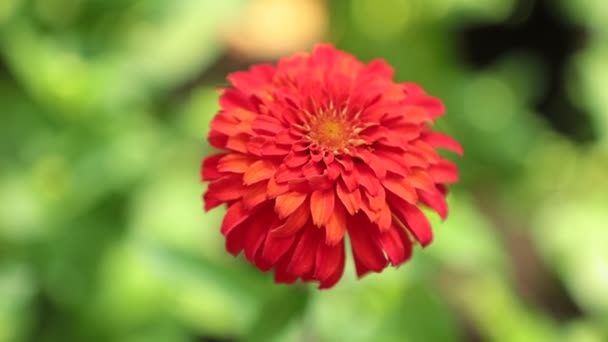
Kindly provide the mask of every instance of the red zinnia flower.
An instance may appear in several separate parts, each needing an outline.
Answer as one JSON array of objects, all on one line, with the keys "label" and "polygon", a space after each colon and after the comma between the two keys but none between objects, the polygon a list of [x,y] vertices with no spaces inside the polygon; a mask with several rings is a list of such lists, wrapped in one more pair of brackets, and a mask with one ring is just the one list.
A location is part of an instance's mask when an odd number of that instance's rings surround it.
[{"label": "red zinnia flower", "polygon": [[226,249],[235,256],[244,249],[245,257],[262,271],[274,269],[276,282],[290,283],[298,279],[320,282],[320,288],[330,288],[342,277],[345,261],[345,233],[349,236],[358,277],[370,271],[379,272],[389,264],[396,266],[411,258],[413,238],[425,247],[432,241],[432,229],[419,204],[432,208],[444,219],[447,213],[445,184],[458,181],[457,166],[436,153],[435,147],[443,147],[462,154],[462,147],[450,137],[430,131],[432,122],[445,111],[439,100],[428,95],[417,85],[409,83],[393,83],[393,69],[380,59],[365,64],[329,45],[318,45],[311,54],[300,54],[279,61],[277,66],[266,64],[252,66],[248,71],[231,73],[228,78],[232,86],[224,89],[219,101],[221,110],[211,122],[209,141],[212,146],[227,151],[205,158],[202,168],[202,179],[210,182],[204,197],[206,211],[224,203],[228,208],[220,230],[226,236]]}]

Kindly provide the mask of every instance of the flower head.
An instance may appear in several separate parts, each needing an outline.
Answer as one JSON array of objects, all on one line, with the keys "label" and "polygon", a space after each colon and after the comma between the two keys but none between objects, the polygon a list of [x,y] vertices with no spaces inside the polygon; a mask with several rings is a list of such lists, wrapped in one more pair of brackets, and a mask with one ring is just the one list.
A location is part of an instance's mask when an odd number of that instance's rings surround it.
[{"label": "flower head", "polygon": [[451,138],[431,130],[432,122],[445,111],[443,104],[412,83],[394,83],[392,68],[380,59],[365,64],[329,45],[318,45],[311,54],[300,54],[279,61],[277,66],[267,64],[255,65],[246,71],[232,73],[228,76],[231,86],[224,89],[219,101],[221,109],[211,122],[209,141],[211,145],[226,152],[209,156],[202,162],[202,179],[209,182],[204,198],[206,211],[225,203],[228,208],[221,227],[228,251],[235,255],[243,251],[246,258],[262,271],[274,269],[276,282],[290,283],[299,278],[305,281],[318,281],[321,288],[330,288],[342,277],[345,261],[345,235],[349,235],[357,276],[380,271],[390,264],[396,267],[410,258],[414,240],[426,247],[432,240],[432,228],[419,205],[431,208],[443,218],[447,217],[446,184],[458,181],[457,166],[436,153],[437,146],[462,154],[462,147]]}]

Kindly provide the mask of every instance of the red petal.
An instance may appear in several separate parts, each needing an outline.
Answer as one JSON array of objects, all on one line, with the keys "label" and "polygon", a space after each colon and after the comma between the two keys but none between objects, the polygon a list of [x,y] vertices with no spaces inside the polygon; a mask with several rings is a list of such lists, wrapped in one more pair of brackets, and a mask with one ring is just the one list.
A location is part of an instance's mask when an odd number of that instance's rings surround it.
[{"label": "red petal", "polygon": [[296,239],[297,235],[293,235],[286,237],[279,237],[274,235],[271,230],[271,233],[267,235],[265,243],[263,249],[261,257],[266,264],[272,265],[276,264],[279,259],[285,254],[294,243]]},{"label": "red petal", "polygon": [[275,142],[278,144],[288,145],[292,145],[299,141],[301,139],[292,133],[290,129],[285,129],[281,131],[275,136]]},{"label": "red petal", "polygon": [[273,163],[269,161],[265,160],[259,160],[254,162],[245,173],[243,177],[243,184],[250,185],[263,180],[266,180],[272,177],[275,171]]},{"label": "red petal", "polygon": [[377,177],[381,179],[386,176],[387,170],[382,160],[368,150],[366,149],[357,149],[359,156],[363,158],[367,165],[371,168],[375,175]]},{"label": "red petal", "polygon": [[302,237],[298,237],[297,241],[294,241],[291,246],[288,250],[279,260],[275,267],[274,281],[277,283],[293,283],[298,277],[288,272],[288,267],[290,262],[297,243]]},{"label": "red petal", "polygon": [[336,158],[336,159],[342,166],[345,172],[350,172],[352,171],[354,167],[354,163],[351,157],[347,155],[338,155]]},{"label": "red petal", "polygon": [[290,146],[280,145],[278,145],[274,142],[267,142],[262,146],[261,150],[261,154],[264,156],[284,156],[288,154],[290,152],[291,148]]},{"label": "red petal", "polygon": [[351,192],[347,188],[343,181],[339,181],[336,188],[336,192],[338,197],[350,215],[355,215],[355,213],[359,211],[361,204],[361,194],[358,188]]},{"label": "red petal", "polygon": [[235,120],[239,123],[232,128],[232,132],[227,134],[230,135],[236,133],[253,133],[251,128],[253,121],[258,114],[249,110],[241,108],[236,108],[232,109],[223,111],[227,115],[231,117],[231,120]]},{"label": "red petal", "polygon": [[315,191],[311,194],[310,203],[310,208],[313,222],[315,225],[320,227],[326,223],[331,215],[334,209],[335,197],[333,188],[327,190],[319,191]]},{"label": "red petal", "polygon": [[318,162],[322,160],[323,158],[323,153],[319,150],[311,150],[310,153],[311,160],[314,162]]},{"label": "red petal", "polygon": [[245,238],[248,227],[241,224],[226,234],[226,249],[231,255],[237,256],[244,247],[245,243]]},{"label": "red petal", "polygon": [[288,187],[290,191],[298,192],[303,193],[309,193],[313,191],[314,190],[311,186],[309,180],[305,178],[300,178],[298,179],[290,180],[288,183]]},{"label": "red petal", "polygon": [[321,230],[311,226],[306,226],[303,234],[294,250],[291,260],[287,269],[288,272],[297,276],[302,276],[312,270],[315,264],[316,253],[319,243],[323,243],[323,238],[321,234]]},{"label": "red petal", "polygon": [[356,267],[357,275],[361,277],[370,270],[372,271],[379,272],[385,268],[387,261],[384,256],[382,249],[377,240],[369,232],[376,228],[364,217],[359,215],[350,220],[348,228],[348,231]]},{"label": "red petal", "polygon": [[423,168],[427,168],[430,164],[430,162],[421,155],[417,153],[411,152],[407,152],[403,154],[402,159],[403,163],[409,168],[416,167]]},{"label": "red petal", "polygon": [[227,148],[228,136],[225,135],[218,132],[212,131],[210,131],[208,137],[209,144],[213,147],[220,149],[225,149]]},{"label": "red petal", "polygon": [[279,216],[281,218],[286,218],[291,214],[304,202],[307,197],[307,193],[289,192],[285,194],[278,196],[275,201],[275,211]]},{"label": "red petal", "polygon": [[433,164],[439,162],[442,158],[432,146],[424,141],[419,139],[414,142],[410,144],[409,149],[412,152],[419,155],[429,162]]},{"label": "red petal", "polygon": [[424,140],[432,146],[444,148],[454,152],[463,157],[464,151],[461,145],[455,140],[449,136],[439,133],[431,133],[424,136]]},{"label": "red petal", "polygon": [[367,189],[370,194],[376,195],[380,189],[380,183],[378,179],[374,173],[373,173],[369,167],[363,164],[356,164],[356,168],[358,171],[359,177],[358,177],[360,185]]},{"label": "red petal", "polygon": [[333,188],[335,182],[326,174],[322,174],[324,175],[316,176],[309,177],[308,180],[311,188],[313,189],[322,190],[326,190],[332,188]]},{"label": "red petal", "polygon": [[330,152],[325,152],[323,156],[323,163],[324,161],[325,165],[330,166],[333,162],[335,160],[335,156],[334,153]]},{"label": "red petal", "polygon": [[422,87],[417,84],[408,82],[404,82],[400,84],[403,88],[405,93],[409,95],[420,95],[425,94],[425,93]]},{"label": "red petal", "polygon": [[412,244],[404,230],[396,224],[392,224],[391,229],[383,233],[380,233],[380,241],[392,265],[397,266],[409,259],[412,254]]},{"label": "red petal", "polygon": [[265,201],[267,198],[267,184],[263,182],[259,182],[243,190],[243,203],[246,208],[250,209]]},{"label": "red petal", "polygon": [[404,167],[403,153],[399,153],[382,149],[379,149],[373,152],[377,155],[387,170],[399,175],[404,175],[406,172],[406,167]]},{"label": "red petal", "polygon": [[213,180],[221,177],[222,175],[218,168],[218,164],[220,160],[226,156],[226,154],[216,154],[205,158],[203,161],[201,171],[201,180],[206,181]]},{"label": "red petal", "polygon": [[369,201],[370,207],[373,211],[377,212],[380,211],[386,202],[386,193],[383,187],[380,187],[377,194],[372,196],[369,192],[365,191],[364,192]]},{"label": "red petal", "polygon": [[392,79],[394,75],[394,69],[383,60],[381,59],[374,59],[365,66],[364,71],[371,73],[376,77],[382,77],[388,79]]},{"label": "red petal", "polygon": [[287,218],[283,224],[276,228],[272,230],[270,234],[274,237],[280,238],[289,236],[294,235],[306,224],[310,216],[310,212],[309,207],[307,202],[305,201],[290,215]]},{"label": "red petal", "polygon": [[261,157],[262,155],[262,151],[264,146],[268,141],[269,140],[265,137],[261,136],[256,136],[252,137],[249,137],[247,142],[246,145],[246,153],[252,154],[256,156]]},{"label": "red petal", "polygon": [[377,220],[377,213],[373,210],[371,208],[369,204],[369,200],[365,194],[362,197],[361,205],[360,207],[361,211],[365,214],[370,222],[373,222]]},{"label": "red petal", "polygon": [[340,243],[335,246],[329,246],[320,242],[317,252],[314,277],[320,281],[319,289],[332,288],[342,276],[345,264],[345,252],[344,243]]},{"label": "red petal", "polygon": [[321,175],[325,169],[322,165],[321,163],[313,162],[312,160],[302,167],[302,172],[304,176],[308,178]]},{"label": "red petal", "polygon": [[260,133],[266,133],[274,136],[277,133],[285,129],[285,128],[278,119],[268,115],[257,115],[253,121],[252,128],[255,132]]},{"label": "red petal", "polygon": [[404,122],[415,124],[421,124],[424,122],[428,122],[432,121],[432,119],[428,112],[423,108],[412,106],[408,106],[402,110],[403,113],[400,119]]},{"label": "red petal", "polygon": [[371,126],[369,127],[364,129],[360,134],[360,138],[364,139],[366,141],[371,144],[372,143],[381,139],[385,138],[389,133],[390,135],[390,130],[385,127],[381,126]]},{"label": "red petal", "polygon": [[424,247],[431,243],[433,239],[433,235],[432,228],[428,220],[422,211],[415,206],[405,202],[396,197],[390,197],[389,199],[393,213],[414,236],[420,243]]},{"label": "red petal", "polygon": [[346,228],[346,213],[344,207],[340,203],[336,203],[335,208],[330,214],[331,215],[325,225],[326,233],[326,238],[325,243],[332,246],[338,243],[342,242]]},{"label": "red petal", "polygon": [[442,220],[446,220],[448,213],[448,207],[445,198],[443,194],[437,190],[431,193],[425,191],[419,190],[418,192],[421,202],[425,205],[434,210],[438,213]]},{"label": "red petal", "polygon": [[253,93],[269,83],[275,71],[274,66],[268,64],[253,65],[248,71],[240,71],[229,74],[227,78],[234,86],[236,88],[248,94]]},{"label": "red petal", "polygon": [[421,133],[420,125],[416,124],[404,124],[394,127],[391,131],[391,138],[398,140],[401,144],[401,146],[407,146],[407,143],[419,137]]},{"label": "red petal", "polygon": [[445,107],[442,102],[438,99],[430,96],[423,95],[419,96],[408,97],[406,100],[406,104],[424,108],[430,116],[434,119],[444,114],[445,112]]},{"label": "red petal", "polygon": [[245,95],[241,92],[233,88],[228,88],[223,90],[223,92],[219,99],[219,103],[221,108],[225,110],[228,110],[236,108],[241,108],[252,111],[255,109],[252,104]]},{"label": "red petal", "polygon": [[279,166],[275,175],[276,180],[278,184],[284,183],[291,180],[297,179],[302,177],[302,170],[300,169],[291,169],[286,166],[286,165],[283,164]]},{"label": "red petal", "polygon": [[268,215],[259,215],[252,220],[251,221],[248,226],[248,229],[245,235],[245,239],[244,254],[248,260],[255,264],[255,257],[258,250],[262,245],[265,239],[268,232],[269,222],[266,221]]},{"label": "red petal", "polygon": [[343,172],[341,175],[343,181],[346,186],[347,189],[352,192],[353,191],[358,188],[360,183],[359,181],[358,172],[356,168],[352,168],[354,169],[350,172]]},{"label": "red petal", "polygon": [[309,161],[310,157],[307,153],[295,153],[292,151],[286,156],[284,161],[287,166],[291,168],[296,168],[300,167]]},{"label": "red petal", "polygon": [[221,230],[222,234],[226,235],[233,229],[237,226],[242,223],[250,216],[251,212],[245,208],[242,202],[238,201],[231,205],[226,212],[222,223]]},{"label": "red petal", "polygon": [[432,165],[428,171],[429,174],[432,178],[434,182],[439,183],[456,183],[459,179],[457,166],[453,163],[447,160],[443,160],[438,164]]},{"label": "red petal", "polygon": [[239,123],[237,119],[228,115],[226,112],[219,112],[211,121],[210,126],[210,130],[214,132],[219,133],[230,136],[237,132],[235,128]]},{"label": "red petal", "polygon": [[339,177],[341,173],[340,166],[335,162],[331,162],[333,163],[327,165],[326,173],[330,180],[335,180]]},{"label": "red petal", "polygon": [[243,191],[245,188],[240,180],[240,176],[234,175],[227,176],[224,176],[209,183],[206,193],[204,194],[205,206],[205,210],[209,210],[225,202],[232,201],[241,198]]}]

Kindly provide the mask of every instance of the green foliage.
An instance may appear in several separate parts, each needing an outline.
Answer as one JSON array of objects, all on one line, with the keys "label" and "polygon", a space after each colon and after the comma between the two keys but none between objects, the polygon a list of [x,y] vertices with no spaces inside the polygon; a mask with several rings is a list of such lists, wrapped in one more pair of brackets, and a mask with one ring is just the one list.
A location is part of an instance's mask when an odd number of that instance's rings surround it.
[{"label": "green foliage", "polygon": [[[462,62],[452,33],[473,22],[501,22],[512,12],[514,1],[484,1],[358,0],[329,2],[330,16],[329,40],[365,60],[381,56],[395,67],[398,81],[415,81],[445,101],[449,114],[438,122],[438,128],[463,142],[467,156],[458,162],[464,179],[449,195],[451,214],[446,223],[434,218],[435,242],[403,266],[357,280],[350,264],[342,281],[331,291],[318,291],[312,286],[275,286],[271,274],[262,274],[241,259],[226,254],[219,230],[222,210],[203,213],[198,170],[202,156],[212,151],[205,141],[210,120],[217,109],[215,88],[224,85],[221,61],[227,48],[222,40],[224,24],[240,12],[246,1],[1,0],[0,15],[0,341],[192,341],[206,338],[264,341],[461,341],[476,337],[496,341],[602,341],[608,339],[608,236],[606,232],[608,175],[608,59],[606,5],[602,0],[561,1],[557,14],[586,26],[592,32],[587,45],[569,61],[570,95],[579,106],[589,111],[600,137],[584,147],[554,133],[530,105],[544,89],[542,63],[526,54],[512,54],[475,73]],[[548,292],[553,285],[564,289],[552,302],[568,303],[565,314],[530,294]]]}]

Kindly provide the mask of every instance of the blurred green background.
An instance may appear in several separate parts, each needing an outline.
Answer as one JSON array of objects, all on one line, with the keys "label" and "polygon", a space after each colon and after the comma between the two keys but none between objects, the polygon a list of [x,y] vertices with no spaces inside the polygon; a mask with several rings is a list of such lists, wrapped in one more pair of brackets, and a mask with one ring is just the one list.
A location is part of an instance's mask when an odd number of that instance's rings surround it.
[{"label": "blurred green background", "polygon": [[[0,341],[562,341],[585,342],[608,341],[608,7],[605,0],[518,1],[514,0],[254,0],[0,0]],[[351,264],[335,289],[319,292],[312,286],[273,285],[272,277],[225,252],[219,226],[223,210],[203,213],[198,171],[201,158],[212,151],[205,141],[209,122],[217,109],[217,87],[225,85],[225,74],[257,62],[271,61],[299,50],[308,50],[316,41],[329,41],[365,60],[381,56],[395,67],[397,81],[415,81],[446,102],[449,114],[437,122],[437,128],[456,137],[465,147],[465,158],[459,161],[462,179],[449,195],[451,214],[444,224],[433,215],[435,242],[402,267],[356,280]]]}]

